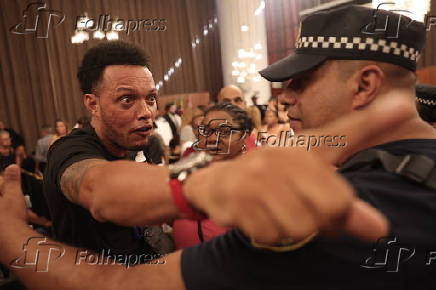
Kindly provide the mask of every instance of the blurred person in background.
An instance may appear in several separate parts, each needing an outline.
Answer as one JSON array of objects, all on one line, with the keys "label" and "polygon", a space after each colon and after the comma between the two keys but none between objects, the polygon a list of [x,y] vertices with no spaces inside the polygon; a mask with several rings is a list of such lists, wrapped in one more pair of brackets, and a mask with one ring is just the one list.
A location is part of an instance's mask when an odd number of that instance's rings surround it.
[{"label": "blurred person in background", "polygon": [[55,122],[55,133],[52,137],[50,141],[50,145],[51,145],[56,141],[62,137],[66,136],[68,133],[67,125],[66,122],[60,119],[57,119]]},{"label": "blurred person in background", "polygon": [[0,122],[0,131],[6,131],[10,134],[12,145],[10,145],[14,148],[16,148],[20,145],[24,145],[25,143],[24,138],[19,134],[12,128],[7,128],[5,124],[1,119]]},{"label": "blurred person in background", "polygon": [[177,113],[177,106],[173,101],[165,105],[165,114],[156,120],[157,131],[161,136],[164,141],[165,147],[166,145],[169,149],[170,160],[177,160],[180,154],[180,131],[182,122],[181,118]]},{"label": "blurred person in background", "polygon": [[[246,111],[236,106],[229,103],[222,103],[207,109],[198,128],[198,143],[193,146],[194,150],[202,150],[214,156],[213,161],[219,161],[232,159],[246,152],[245,141],[253,129],[253,124]],[[199,221],[184,219],[174,220],[173,227],[173,236],[176,248],[179,249],[190,247],[202,242],[207,241],[226,232],[228,229],[217,225],[209,219]]]},{"label": "blurred person in background", "polygon": [[255,92],[255,93],[251,98],[253,105],[257,107],[261,115],[261,119],[263,122],[265,115],[265,113],[267,109],[267,105],[260,105],[256,102],[258,102],[258,92]]},{"label": "blurred person in background", "polygon": [[265,112],[264,124],[258,132],[256,133],[257,137],[257,146],[269,146],[273,147],[280,146],[280,142],[281,138],[285,138],[283,134],[291,134],[287,136],[293,135],[293,131],[291,129],[288,124],[279,123],[279,119],[277,110],[272,110],[270,109]]},{"label": "blurred person in background", "polygon": [[38,139],[36,144],[35,151],[35,156],[36,168],[38,172],[39,173],[43,173],[47,162],[47,156],[50,145],[51,140],[53,137],[52,133],[52,129],[49,125],[45,125],[41,128],[40,135],[41,139]]},{"label": "blurred person in background", "polygon": [[186,157],[187,156],[195,150],[192,147],[193,143],[198,140],[198,128],[204,116],[204,108],[203,110],[198,106],[194,111],[193,109],[191,121],[185,126],[182,128],[181,133],[181,141],[182,157]]},{"label": "blurred person in background", "polygon": [[1,131],[0,132],[0,171],[2,171],[8,166],[15,163],[16,161],[15,151],[13,147],[12,146],[12,142],[9,131],[3,130]]}]

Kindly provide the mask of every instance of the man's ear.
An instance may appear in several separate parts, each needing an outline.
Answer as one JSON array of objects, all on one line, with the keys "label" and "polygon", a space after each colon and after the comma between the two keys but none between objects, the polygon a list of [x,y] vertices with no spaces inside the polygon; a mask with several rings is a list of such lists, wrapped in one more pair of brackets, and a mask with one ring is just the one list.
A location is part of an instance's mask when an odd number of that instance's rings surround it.
[{"label": "man's ear", "polygon": [[99,107],[100,107],[99,103],[99,99],[96,95],[92,94],[85,94],[84,97],[84,104],[88,111],[90,112],[91,116],[99,116]]},{"label": "man's ear", "polygon": [[353,90],[355,90],[352,105],[353,109],[359,109],[371,103],[380,92],[382,88],[382,84],[385,78],[385,74],[379,66],[375,65],[367,65],[354,74],[353,79],[355,85]]}]

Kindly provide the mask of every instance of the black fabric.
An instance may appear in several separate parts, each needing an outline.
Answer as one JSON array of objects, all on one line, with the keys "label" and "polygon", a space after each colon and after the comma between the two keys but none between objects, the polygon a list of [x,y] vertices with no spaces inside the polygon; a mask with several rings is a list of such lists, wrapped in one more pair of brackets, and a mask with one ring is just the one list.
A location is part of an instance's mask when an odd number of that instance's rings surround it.
[{"label": "black fabric", "polygon": [[412,154],[402,155],[395,155],[379,149],[370,149],[360,152],[354,156],[343,165],[341,167],[341,172],[343,173],[353,169],[355,170],[361,167],[370,166],[373,168],[382,166],[387,171],[391,173],[398,174],[428,187],[436,191],[436,161],[425,155]]},{"label": "black fabric", "polygon": [[175,147],[180,144],[180,136],[178,132],[176,124],[174,122],[169,115],[169,113],[166,114],[162,116],[169,124],[172,132],[173,137],[170,141],[169,145],[172,150],[174,150]]},{"label": "black fabric", "polygon": [[427,84],[418,84],[416,87],[417,105],[418,111],[420,116],[424,121],[429,122],[436,122],[436,86]]},{"label": "black fabric", "polygon": [[25,194],[29,195],[32,206],[32,211],[36,213],[39,217],[40,216],[44,217],[51,221],[51,218],[48,207],[47,202],[43,193],[43,180],[38,179],[31,175],[22,173],[22,187]]},{"label": "black fabric", "polygon": [[7,167],[12,164],[15,164],[16,160],[16,157],[14,153],[12,153],[8,155],[1,155],[0,153],[0,173],[6,169],[6,167]]},{"label": "black fabric", "polygon": [[[400,289],[421,290],[436,289],[436,258],[427,266],[430,251],[436,251],[436,192],[398,175],[387,172],[382,168],[361,168],[343,174],[346,179],[352,184],[360,198],[368,202],[380,210],[388,219],[391,225],[391,238],[395,237],[398,241],[389,245],[389,252],[384,248],[377,248],[372,244],[363,242],[350,237],[326,238],[318,237],[300,249],[283,253],[278,253],[254,248],[243,234],[236,230],[192,248],[185,249],[182,254],[182,274],[187,290],[262,289],[281,289],[304,290],[311,289],[396,290]],[[414,154],[424,154],[436,159],[436,140],[404,140],[375,147],[397,155]],[[374,258],[384,258],[384,253],[388,253],[388,258],[385,266],[374,267]],[[416,250],[410,259],[406,260],[409,248]],[[394,270],[398,256],[400,261],[398,271]]]},{"label": "black fabric", "polygon": [[154,134],[153,134],[148,137],[147,144],[143,151],[144,154],[148,162],[154,164],[161,164],[165,154],[163,146],[164,146],[160,139],[160,137]]},{"label": "black fabric", "polygon": [[[68,201],[60,189],[60,179],[63,173],[68,167],[77,162],[87,159],[101,159],[113,161],[121,159],[110,154],[101,143],[94,130],[91,126],[87,126],[82,129],[75,129],[68,135],[55,142],[51,147],[48,153],[48,161],[44,176],[44,191],[52,219],[53,223],[54,235],[57,240],[79,247],[90,249],[100,253],[104,250],[114,254],[131,254],[152,253],[151,248],[137,235],[137,229],[127,227],[119,226],[109,222],[103,223],[96,221],[86,209]],[[106,182],[103,180],[95,180],[96,184]]]}]

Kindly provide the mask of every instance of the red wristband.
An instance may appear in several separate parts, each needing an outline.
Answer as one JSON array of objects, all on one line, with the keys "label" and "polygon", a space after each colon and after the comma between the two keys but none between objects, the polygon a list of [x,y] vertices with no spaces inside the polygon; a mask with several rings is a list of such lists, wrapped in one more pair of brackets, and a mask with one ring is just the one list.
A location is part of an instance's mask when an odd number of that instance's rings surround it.
[{"label": "red wristband", "polygon": [[174,203],[181,213],[182,213],[187,216],[188,219],[197,220],[201,220],[206,219],[206,215],[203,213],[198,211],[191,207],[183,194],[182,185],[182,184],[179,180],[175,179],[170,179],[170,182],[169,182]]}]

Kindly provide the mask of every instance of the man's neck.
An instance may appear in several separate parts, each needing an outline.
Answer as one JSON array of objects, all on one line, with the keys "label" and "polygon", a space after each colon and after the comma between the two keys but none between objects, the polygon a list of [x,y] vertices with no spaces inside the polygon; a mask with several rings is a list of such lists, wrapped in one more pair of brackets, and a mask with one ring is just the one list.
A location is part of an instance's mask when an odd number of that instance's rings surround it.
[{"label": "man's neck", "polygon": [[407,122],[396,128],[390,132],[387,132],[377,140],[377,144],[382,144],[391,142],[396,141],[408,139],[436,139],[436,129],[435,129],[417,116],[417,117]]},{"label": "man's neck", "polygon": [[120,157],[125,157],[128,151],[128,150],[122,148],[113,142],[103,134],[101,127],[95,120],[91,120],[91,125],[94,129],[97,135],[101,142],[108,152],[115,156]]}]

